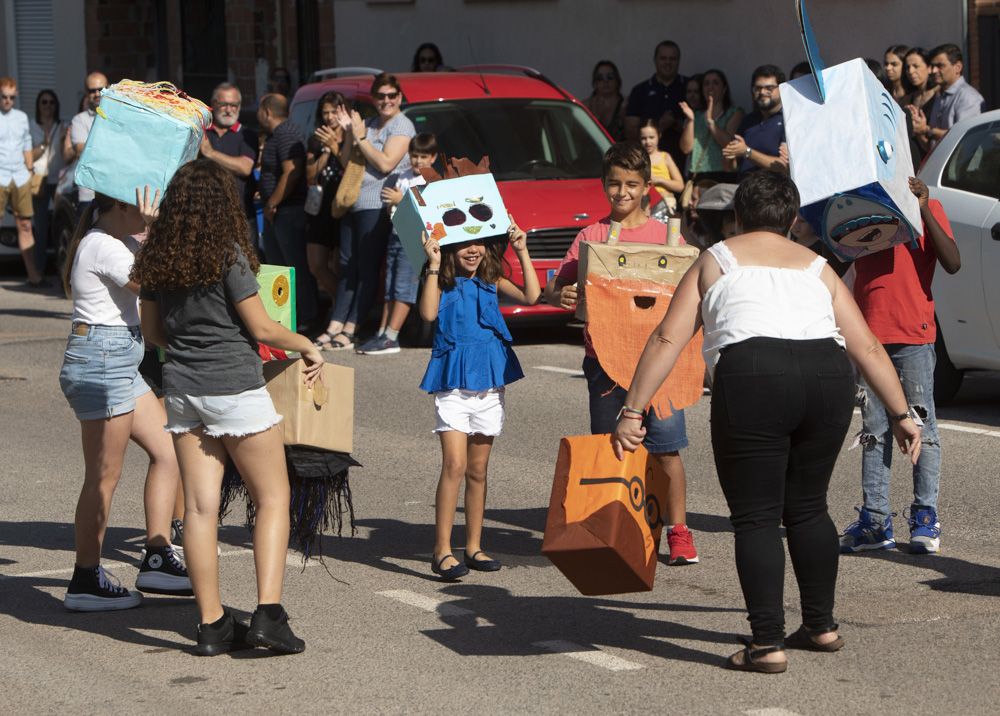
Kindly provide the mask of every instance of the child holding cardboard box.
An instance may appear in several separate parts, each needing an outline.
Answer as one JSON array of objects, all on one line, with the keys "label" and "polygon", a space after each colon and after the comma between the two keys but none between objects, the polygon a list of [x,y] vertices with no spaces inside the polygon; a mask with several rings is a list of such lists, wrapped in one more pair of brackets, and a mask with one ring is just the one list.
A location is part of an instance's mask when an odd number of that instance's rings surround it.
[{"label": "child holding cardboard box", "polygon": [[[281,434],[276,427],[281,420],[266,389],[256,342],[303,354],[306,382],[314,381],[324,362],[319,350],[304,336],[293,333],[268,317],[258,294],[256,251],[249,241],[242,204],[229,174],[212,160],[197,160],[181,167],[167,188],[160,210],[134,265],[131,278],[141,284],[141,321],[144,337],[168,351],[162,378],[166,395],[167,429],[173,436],[185,492],[185,555],[200,616],[195,653],[209,656],[248,646],[263,646],[282,654],[303,652],[305,643],[291,632],[286,612],[280,603],[289,531],[289,485]],[[249,627],[237,622],[221,602],[218,577],[217,526],[221,484],[227,456],[235,461],[256,507],[254,541],[258,602]]]},{"label": "child holding cardboard box", "polygon": [[[641,406],[627,407],[624,402],[626,389],[613,381],[599,363],[589,332],[585,329],[585,354],[583,370],[587,379],[590,401],[591,433],[611,433],[623,412],[641,418],[646,429],[644,444],[669,478],[668,499],[665,516],[668,527],[669,563],[674,566],[699,562],[691,533],[686,526],[686,476],[679,450],[688,445],[683,410],[676,410],[663,419]],[[577,236],[545,290],[548,303],[570,310],[576,309],[578,297],[577,284],[581,241],[606,242],[612,229],[618,231],[618,240],[631,243],[666,244],[667,226],[646,216],[640,201],[648,192],[651,179],[650,157],[637,142],[622,142],[611,147],[604,156],[603,179],[606,196],[611,207],[610,216],[583,229]]]}]

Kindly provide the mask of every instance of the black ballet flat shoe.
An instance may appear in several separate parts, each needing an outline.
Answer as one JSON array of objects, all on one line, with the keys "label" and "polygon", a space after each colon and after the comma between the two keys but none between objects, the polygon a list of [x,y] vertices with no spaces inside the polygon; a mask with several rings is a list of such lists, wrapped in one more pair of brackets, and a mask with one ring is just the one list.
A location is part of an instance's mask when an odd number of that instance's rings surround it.
[{"label": "black ballet flat shoe", "polygon": [[446,559],[453,556],[449,553],[437,560],[432,557],[431,564],[432,571],[446,581],[454,581],[468,574],[470,569],[456,560],[456,564],[448,569],[442,569],[441,566]]},{"label": "black ballet flat shoe", "polygon": [[465,553],[464,560],[465,564],[468,568],[479,571],[488,572],[494,572],[500,570],[502,565],[498,560],[489,559],[481,560],[477,560],[476,556],[484,552],[480,550],[471,555]]}]

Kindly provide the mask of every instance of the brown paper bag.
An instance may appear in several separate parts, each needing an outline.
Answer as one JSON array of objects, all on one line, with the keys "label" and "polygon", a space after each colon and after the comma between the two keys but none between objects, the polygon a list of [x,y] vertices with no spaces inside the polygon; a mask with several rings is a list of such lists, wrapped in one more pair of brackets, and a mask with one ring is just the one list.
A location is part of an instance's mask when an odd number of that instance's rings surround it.
[{"label": "brown paper bag", "polygon": [[350,453],[353,448],[354,372],[352,368],[327,363],[323,365],[321,375],[311,389],[304,385],[302,371],[305,363],[300,359],[264,362],[263,369],[268,391],[278,413],[283,416],[281,424],[285,444],[311,447],[340,452]]},{"label": "brown paper bag", "polygon": [[667,493],[667,477],[642,447],[619,462],[613,452],[608,434],[568,437],[561,440],[545,530],[542,551],[583,595],[602,595],[647,591],[653,587]]},{"label": "brown paper bag", "polygon": [[[331,205],[330,211],[333,218],[339,218],[345,215],[358,199],[366,165],[366,161],[360,150],[355,146],[352,150],[347,164]],[[335,157],[329,161],[336,161]]]}]

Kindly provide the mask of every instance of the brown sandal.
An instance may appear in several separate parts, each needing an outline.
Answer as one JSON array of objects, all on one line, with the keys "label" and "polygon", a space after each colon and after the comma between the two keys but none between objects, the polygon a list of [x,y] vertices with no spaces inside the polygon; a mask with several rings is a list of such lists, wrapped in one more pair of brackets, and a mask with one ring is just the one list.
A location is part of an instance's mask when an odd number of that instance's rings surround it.
[{"label": "brown sandal", "polygon": [[[727,668],[734,670],[761,673],[784,673],[787,669],[787,660],[783,662],[768,662],[758,661],[759,657],[784,650],[783,644],[753,648],[748,644],[744,649],[733,654],[728,658],[726,664]],[[737,661],[737,657],[742,654],[742,661]]]},{"label": "brown sandal", "polygon": [[816,641],[817,636],[824,634],[837,632],[839,625],[834,623],[829,629],[811,630],[803,625],[795,632],[786,637],[784,641],[786,647],[793,649],[830,653],[838,651],[844,647],[845,641],[838,635],[836,639],[826,643]]}]

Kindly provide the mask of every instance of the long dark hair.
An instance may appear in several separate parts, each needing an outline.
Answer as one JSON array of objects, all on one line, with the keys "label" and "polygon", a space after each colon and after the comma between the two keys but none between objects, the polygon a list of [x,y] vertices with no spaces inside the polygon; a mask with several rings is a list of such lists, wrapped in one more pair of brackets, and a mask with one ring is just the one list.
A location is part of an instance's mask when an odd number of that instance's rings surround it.
[{"label": "long dark hair", "polygon": [[616,92],[621,96],[622,79],[619,71],[615,63],[609,60],[599,60],[595,65],[592,71],[592,90],[591,97],[595,96],[596,92],[597,76],[601,67],[610,67],[616,85]]},{"label": "long dark hair", "polygon": [[95,225],[100,213],[111,211],[119,201],[107,195],[95,192],[94,198],[86,208],[77,224],[73,235],[68,246],[65,263],[63,268],[62,281],[65,294],[67,298],[72,298],[71,277],[76,254],[83,238]]},{"label": "long dark hair", "polygon": [[414,54],[411,65],[411,72],[420,72],[419,59],[420,54],[425,50],[432,50],[436,56],[436,68],[440,68],[443,64],[443,57],[441,52],[437,45],[431,42],[425,42],[418,46]]},{"label": "long dark hair", "polygon": [[35,112],[35,122],[40,125],[42,120],[41,121],[40,101],[44,95],[48,95],[53,99],[54,109],[53,121],[57,124],[60,120],[60,103],[58,97],[54,91],[50,89],[43,89],[36,95]]},{"label": "long dark hair", "polygon": [[335,91],[329,91],[322,95],[316,105],[315,118],[315,127],[323,126],[323,106],[327,104],[331,104],[335,107],[340,106],[347,106],[346,98],[339,92]]},{"label": "long dark hair", "polygon": [[704,96],[704,80],[708,75],[713,74],[717,75],[722,81],[725,88],[722,101],[724,111],[728,110],[732,105],[730,86],[726,74],[720,69],[713,68],[705,71],[702,75],[702,99],[707,109],[707,100]]},{"label": "long dark hair", "polygon": [[[507,245],[506,239],[482,240],[485,250],[484,255],[476,271],[475,277],[486,283],[495,285],[509,273],[510,267],[504,256]],[[465,245],[473,242],[462,242],[441,247],[441,256],[440,273],[438,277],[441,290],[445,291],[454,288],[456,283],[456,254]]]},{"label": "long dark hair", "polygon": [[892,54],[899,58],[901,64],[900,73],[900,82],[902,86],[907,92],[911,92],[913,88],[910,83],[905,70],[905,58],[910,49],[907,45],[898,44],[894,44],[885,49],[884,55]]},{"label": "long dark hair", "polygon": [[[930,53],[925,49],[921,47],[911,47],[905,54],[903,58],[903,76],[906,77],[906,58],[914,54],[919,55],[926,65],[930,68],[931,57]],[[932,73],[928,72],[928,76],[925,85],[924,90],[929,89],[937,85]],[[910,87],[913,92],[918,88],[911,85],[907,77],[906,82]]]}]

